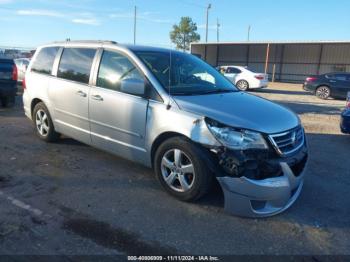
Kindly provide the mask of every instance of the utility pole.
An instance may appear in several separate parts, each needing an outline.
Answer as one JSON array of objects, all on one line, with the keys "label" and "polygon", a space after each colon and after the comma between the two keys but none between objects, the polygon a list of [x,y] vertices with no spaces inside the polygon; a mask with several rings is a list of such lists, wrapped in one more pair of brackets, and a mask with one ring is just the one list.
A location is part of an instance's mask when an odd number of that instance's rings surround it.
[{"label": "utility pole", "polygon": [[134,10],[134,46],[136,43],[136,28],[137,14],[137,8],[135,5]]},{"label": "utility pole", "polygon": [[264,73],[267,74],[268,68],[269,57],[270,47],[270,43],[267,44],[266,54],[265,65],[265,69]]},{"label": "utility pole", "polygon": [[211,9],[211,4],[208,4],[206,11],[206,42],[208,42],[208,26],[209,12],[210,7]]},{"label": "utility pole", "polygon": [[251,25],[248,26],[247,38],[247,42],[251,41],[250,40],[250,35]]},{"label": "utility pole", "polygon": [[217,17],[217,42],[219,42],[219,29],[221,25],[219,24],[219,20]]}]

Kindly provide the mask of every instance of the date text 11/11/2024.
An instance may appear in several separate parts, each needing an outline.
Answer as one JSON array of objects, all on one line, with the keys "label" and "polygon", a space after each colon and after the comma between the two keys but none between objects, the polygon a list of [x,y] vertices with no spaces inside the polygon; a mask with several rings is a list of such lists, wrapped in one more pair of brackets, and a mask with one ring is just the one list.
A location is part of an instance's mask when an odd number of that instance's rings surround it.
[{"label": "date text 11/11/2024", "polygon": [[128,261],[217,261],[221,260],[217,257],[215,256],[208,256],[202,255],[204,256],[128,256]]}]

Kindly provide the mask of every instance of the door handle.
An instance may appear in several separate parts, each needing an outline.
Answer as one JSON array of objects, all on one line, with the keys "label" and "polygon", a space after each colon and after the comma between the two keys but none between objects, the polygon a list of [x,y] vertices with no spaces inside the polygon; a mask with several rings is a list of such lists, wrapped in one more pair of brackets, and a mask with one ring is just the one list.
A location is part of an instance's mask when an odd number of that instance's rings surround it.
[{"label": "door handle", "polygon": [[331,83],[335,83],[337,81],[335,80],[330,80]]},{"label": "door handle", "polygon": [[86,97],[88,95],[86,93],[80,90],[78,92],[77,90],[77,94],[83,97]]},{"label": "door handle", "polygon": [[98,101],[103,101],[103,98],[99,95],[92,95],[91,98]]}]

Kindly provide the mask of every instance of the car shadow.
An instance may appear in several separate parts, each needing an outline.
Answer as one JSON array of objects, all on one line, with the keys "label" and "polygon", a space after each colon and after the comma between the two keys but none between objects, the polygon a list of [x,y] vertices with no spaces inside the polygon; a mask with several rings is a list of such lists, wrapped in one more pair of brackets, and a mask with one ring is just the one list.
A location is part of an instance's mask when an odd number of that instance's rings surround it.
[{"label": "car shadow", "polygon": [[58,144],[65,145],[71,145],[84,147],[88,147],[89,146],[76,140],[68,137],[62,136],[60,139]]},{"label": "car shadow", "polygon": [[[350,216],[350,193],[348,189],[350,185],[350,170],[348,162],[348,156],[350,145],[350,136],[338,134],[318,134],[308,133],[307,137],[309,148],[309,160],[305,176],[305,181],[302,193],[297,201],[290,209],[272,219],[294,223],[296,222],[301,225],[326,229],[331,227],[336,228],[350,228],[349,218]],[[320,150],[321,143],[323,150]]]},{"label": "car shadow", "polygon": [[224,202],[224,195],[221,187],[219,183],[215,178],[211,189],[208,194],[203,197],[196,202],[195,203],[202,207],[213,207],[222,209],[222,213],[223,212]]}]

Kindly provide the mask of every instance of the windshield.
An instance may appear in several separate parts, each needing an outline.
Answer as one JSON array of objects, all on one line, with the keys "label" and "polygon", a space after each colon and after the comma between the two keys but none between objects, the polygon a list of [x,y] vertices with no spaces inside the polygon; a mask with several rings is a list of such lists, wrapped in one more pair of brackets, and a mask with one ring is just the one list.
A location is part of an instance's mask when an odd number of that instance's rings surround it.
[{"label": "windshield", "polygon": [[[238,91],[234,85],[214,68],[200,59],[192,55],[175,51],[170,52],[162,51],[135,51],[136,55],[140,58],[153,73],[168,93],[169,91],[171,95],[196,95],[214,93],[233,92]],[[170,64],[170,59],[171,61],[171,67]]]}]

